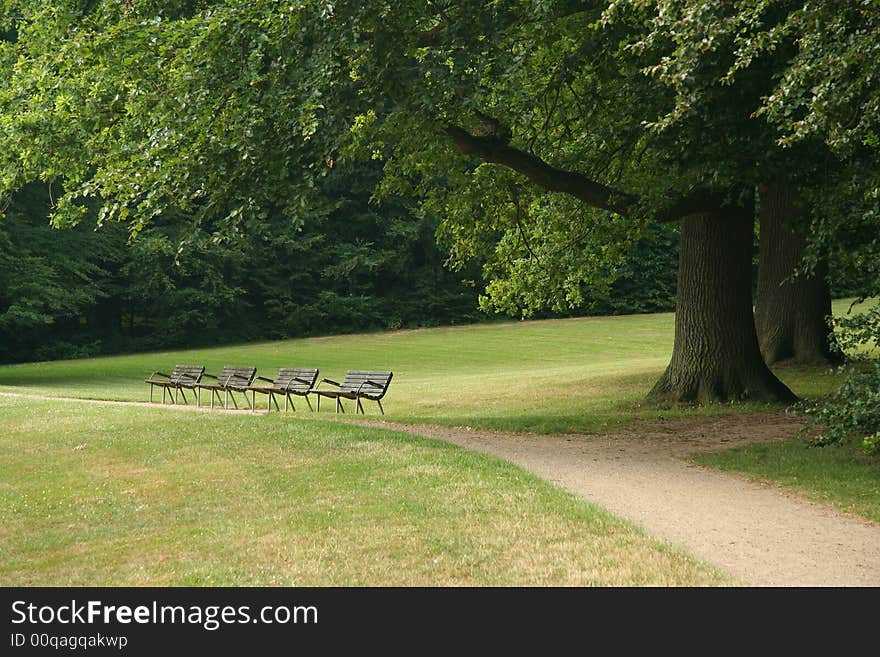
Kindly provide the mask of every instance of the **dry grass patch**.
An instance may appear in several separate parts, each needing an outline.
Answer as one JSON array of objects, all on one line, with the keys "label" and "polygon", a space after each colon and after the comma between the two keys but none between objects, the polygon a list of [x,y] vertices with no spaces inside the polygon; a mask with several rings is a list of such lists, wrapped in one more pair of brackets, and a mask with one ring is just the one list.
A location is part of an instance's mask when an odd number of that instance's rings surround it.
[{"label": "dry grass patch", "polygon": [[[677,551],[648,538],[632,526],[541,481],[510,464],[439,443],[387,431],[323,422],[300,422],[289,417],[194,414],[167,409],[123,408],[33,400],[0,399],[0,471],[4,472],[0,495],[0,583],[11,585],[697,585],[726,583],[725,577]],[[90,435],[87,448],[75,450],[85,432]],[[34,416],[52,417],[52,421],[34,423]]]}]

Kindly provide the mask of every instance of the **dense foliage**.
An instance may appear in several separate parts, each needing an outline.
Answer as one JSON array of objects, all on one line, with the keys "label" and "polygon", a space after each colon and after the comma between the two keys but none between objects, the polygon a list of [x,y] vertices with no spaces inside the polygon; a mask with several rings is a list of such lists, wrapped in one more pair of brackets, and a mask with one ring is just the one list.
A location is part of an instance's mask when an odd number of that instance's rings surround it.
[{"label": "dense foliage", "polygon": [[863,449],[869,453],[880,453],[880,364],[875,364],[870,370],[852,372],[840,388],[828,399],[820,402],[808,409],[809,428],[818,432],[817,436],[811,439],[813,444],[821,446],[843,442],[855,437],[861,438]]},{"label": "dense foliage", "polygon": [[97,229],[87,222],[59,230],[48,226],[49,199],[44,186],[31,186],[16,195],[0,225],[0,358],[6,362],[82,356],[118,351],[430,325],[475,321],[483,318],[476,307],[477,289],[464,279],[480,275],[474,264],[460,272],[449,272],[433,237],[437,221],[412,215],[399,205],[388,204],[378,207],[369,204],[369,175],[348,175],[348,190],[326,190],[337,199],[334,207],[302,227],[271,214],[244,234],[223,238],[206,222],[196,230],[187,222],[172,218],[158,218],[130,243],[124,226],[110,222]]},{"label": "dense foliage", "polygon": [[[292,222],[308,223],[318,200],[315,191],[323,178],[336,176],[335,161],[366,153],[384,163],[385,176],[381,195],[402,194],[422,202],[421,214],[439,217],[457,263],[479,257],[493,281],[486,291],[484,307],[508,312],[567,311],[584,304],[585,288],[607,290],[627,254],[638,244],[645,223],[637,218],[625,221],[564,196],[544,194],[504,168],[463,156],[443,130],[459,124],[472,131],[510,131],[518,144],[560,166],[573,165],[608,182],[627,180],[648,199],[686,182],[670,176],[677,164],[643,142],[640,122],[657,114],[649,100],[659,86],[643,76],[616,44],[639,19],[611,30],[596,28],[602,7],[585,9],[568,2],[531,3],[385,3],[381,2],[167,1],[34,3],[5,0],[5,27],[16,34],[0,50],[9,81],[0,91],[0,116],[3,120],[0,189],[13,189],[32,179],[65,181],[52,213],[56,224],[77,223],[92,201],[100,207],[100,221],[125,220],[135,233],[164,215],[185,215],[232,234],[276,211]],[[657,170],[670,182],[658,187]]]},{"label": "dense foliage", "polygon": [[51,358],[58,355],[83,356],[93,353],[100,336],[87,329],[98,326],[101,305],[121,288],[117,272],[121,262],[119,245],[125,243],[125,231],[111,225],[108,230],[95,232],[92,227],[84,226],[68,231],[52,231],[47,222],[49,199],[45,189],[29,186],[16,195],[15,201],[7,210],[8,217],[0,221],[0,358],[4,361]]},{"label": "dense foliage", "polygon": [[663,83],[673,95],[672,108],[654,124],[661,130],[695,119],[737,89],[751,89],[752,105],[742,107],[772,131],[769,135],[779,149],[763,158],[770,163],[782,158],[810,207],[808,232],[811,248],[804,266],[809,269],[821,254],[830,256],[838,289],[860,297],[880,294],[880,74],[880,2],[873,0],[839,3],[796,0],[745,0],[733,3],[698,0],[627,0],[609,4],[612,17],[619,6],[653,6],[650,32],[635,46],[645,50],[665,44],[666,54],[644,72]]},{"label": "dense foliage", "polygon": [[[31,185],[15,195],[0,225],[0,363],[91,356],[103,353],[372,330],[455,324],[488,319],[477,307],[481,274],[479,261],[472,260],[451,272],[435,239],[436,220],[415,215],[398,202],[369,203],[376,167],[359,167],[346,173],[344,188],[325,186],[325,193],[336,200],[333,207],[300,227],[273,213],[234,238],[219,234],[207,222],[195,230],[189,221],[168,217],[157,218],[129,243],[126,226],[111,221],[98,228],[88,220],[60,230],[49,226],[50,194],[46,185]],[[613,314],[672,310],[674,303],[677,245],[673,226],[645,235],[606,293],[584,289],[582,304],[565,314]]]}]

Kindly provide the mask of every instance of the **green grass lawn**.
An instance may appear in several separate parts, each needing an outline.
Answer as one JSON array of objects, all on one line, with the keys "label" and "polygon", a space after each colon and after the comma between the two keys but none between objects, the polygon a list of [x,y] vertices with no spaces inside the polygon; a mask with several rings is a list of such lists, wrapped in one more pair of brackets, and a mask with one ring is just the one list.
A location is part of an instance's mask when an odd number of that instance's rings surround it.
[{"label": "green grass lawn", "polygon": [[697,463],[740,474],[802,493],[818,502],[829,504],[847,512],[880,522],[880,459],[866,455],[853,443],[819,448],[809,447],[805,441],[796,439],[781,442],[755,445],[721,452],[695,455],[692,459]]},{"label": "green grass lawn", "polygon": [[[545,432],[592,431],[622,424],[634,418],[650,419],[659,413],[641,402],[665,367],[671,354],[674,315],[660,314],[521,322],[303,339],[184,351],[164,352],[0,367],[0,390],[89,398],[123,400],[147,400],[149,388],[141,381],[154,370],[169,371],[175,363],[204,364],[215,374],[226,364],[257,366],[262,374],[270,376],[280,366],[320,367],[322,376],[337,379],[348,369],[392,369],[396,374],[385,403],[390,419],[420,423],[463,425],[507,430]],[[813,369],[782,368],[778,375],[801,396],[823,395],[840,380],[837,374]],[[664,409],[663,417],[697,413],[718,413],[761,408],[752,404],[735,406],[715,405],[695,410]],[[835,304],[835,312],[844,312],[848,304],[842,301]],[[368,412],[378,412],[368,403]]]},{"label": "green grass lawn", "polygon": [[[280,366],[320,367],[321,375],[338,380],[349,369],[391,369],[396,374],[384,404],[390,419],[478,426],[516,430],[559,431],[600,427],[609,420],[630,412],[665,366],[670,351],[673,315],[657,315],[509,323],[304,339],[185,351],[157,353],[0,367],[0,390],[103,399],[147,400],[149,388],[141,381],[154,370],[168,371],[176,363],[204,364],[215,374],[226,364],[254,365],[268,377]],[[374,404],[367,402],[368,412],[379,413]]]},{"label": "green grass lawn", "polygon": [[[711,584],[724,582],[718,574],[614,518],[507,463],[436,442],[337,422],[296,422],[293,414],[250,415],[0,397],[0,584],[290,584],[294,585],[377,584]],[[169,370],[176,363],[203,363],[216,373],[224,364],[255,365],[268,376],[279,366],[320,366],[322,375],[337,379],[348,369],[392,369],[396,374],[387,398],[388,419],[539,432],[597,430],[637,419],[756,410],[756,405],[715,405],[697,409],[656,409],[640,403],[665,366],[672,346],[672,314],[507,323],[334,337],[0,367],[0,391],[115,400],[147,400],[148,388],[142,381],[153,369]],[[776,482],[877,520],[878,495],[877,466],[850,450],[809,450],[792,441],[699,457],[699,462]],[[778,373],[800,396],[821,396],[840,380],[840,374],[817,369],[781,368]]]},{"label": "green grass lawn", "polygon": [[257,416],[0,397],[0,585],[710,585],[730,582],[712,569],[644,535],[635,528],[505,462],[442,443],[393,432],[331,422],[293,422],[281,415]]}]

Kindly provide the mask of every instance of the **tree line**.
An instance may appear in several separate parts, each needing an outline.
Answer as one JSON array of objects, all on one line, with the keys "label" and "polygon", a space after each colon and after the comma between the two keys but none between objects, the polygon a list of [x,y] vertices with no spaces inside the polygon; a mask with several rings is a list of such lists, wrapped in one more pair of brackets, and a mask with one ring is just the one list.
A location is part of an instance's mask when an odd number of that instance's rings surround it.
[{"label": "tree line", "polygon": [[[44,361],[126,352],[378,330],[389,330],[487,321],[492,317],[478,307],[483,282],[480,259],[475,258],[453,271],[446,264],[447,252],[436,240],[437,218],[415,214],[406,204],[392,200],[377,206],[368,199],[381,169],[362,163],[324,185],[328,203],[305,224],[294,223],[275,213],[236,237],[222,236],[206,224],[197,228],[180,217],[158,219],[131,241],[125,225],[111,221],[97,229],[92,217],[68,228],[56,229],[49,225],[52,201],[47,184],[27,184],[12,197],[0,226],[0,362]],[[676,233],[671,229],[643,237],[632,256],[620,265],[614,283],[606,290],[585,290],[583,303],[564,315],[611,314],[673,310],[675,293]],[[545,311],[541,317],[561,315]]]},{"label": "tree line", "polygon": [[0,359],[7,362],[90,356],[103,353],[211,344],[478,321],[477,290],[465,281],[470,271],[451,272],[443,266],[444,257],[434,240],[432,220],[417,218],[403,208],[389,203],[380,210],[366,203],[368,176],[361,172],[346,176],[347,190],[326,189],[334,205],[302,226],[273,214],[235,238],[220,239],[209,225],[195,227],[167,216],[153,222],[129,243],[125,226],[113,222],[96,229],[89,221],[60,231],[48,225],[50,199],[44,185],[31,185],[16,195],[0,228]]}]

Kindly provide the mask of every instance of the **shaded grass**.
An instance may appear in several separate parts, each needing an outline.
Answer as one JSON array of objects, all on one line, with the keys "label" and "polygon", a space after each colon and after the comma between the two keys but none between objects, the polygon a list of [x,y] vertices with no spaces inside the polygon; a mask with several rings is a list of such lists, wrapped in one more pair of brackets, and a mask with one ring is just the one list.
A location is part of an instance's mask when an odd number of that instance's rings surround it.
[{"label": "shaded grass", "polygon": [[694,462],[726,471],[733,472],[795,491],[819,502],[831,505],[843,511],[861,516],[880,523],[880,459],[863,454],[855,442],[818,448],[808,446],[804,439],[792,439],[780,442],[753,445],[717,453],[705,453],[692,456]]},{"label": "shaded grass", "polygon": [[[385,403],[389,419],[405,422],[471,426],[512,431],[559,432],[604,430],[637,419],[760,410],[764,405],[751,404],[659,409],[643,404],[644,397],[667,364],[672,347],[674,315],[664,314],[535,321],[304,339],[213,348],[7,366],[0,367],[0,390],[112,400],[147,400],[149,388],[141,381],[155,369],[168,371],[177,363],[204,363],[214,374],[225,364],[256,365],[262,374],[271,376],[279,366],[319,366],[321,375],[336,379],[348,369],[392,369],[396,374]],[[838,373],[813,369],[783,368],[777,373],[799,396],[822,396],[841,381]],[[845,312],[849,302],[835,303],[835,312]],[[368,403],[368,412],[376,412],[374,405]],[[332,413],[332,403],[322,409]]]},{"label": "shaded grass", "polygon": [[101,406],[72,402],[0,398],[0,584],[14,585],[705,585],[730,581],[678,551],[644,536],[639,530],[505,462],[443,443],[383,430],[326,422],[291,422],[281,415],[259,416],[184,412],[171,409]]}]

